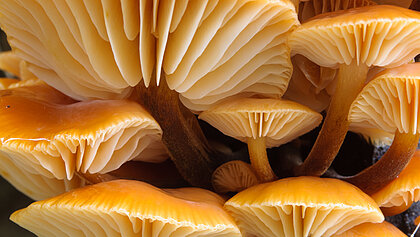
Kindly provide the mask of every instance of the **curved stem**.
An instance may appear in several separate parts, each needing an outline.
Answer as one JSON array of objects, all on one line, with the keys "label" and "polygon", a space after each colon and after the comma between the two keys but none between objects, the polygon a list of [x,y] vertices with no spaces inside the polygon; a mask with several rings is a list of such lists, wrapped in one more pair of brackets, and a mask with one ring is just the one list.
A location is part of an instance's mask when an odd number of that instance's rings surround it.
[{"label": "curved stem", "polygon": [[211,176],[213,171],[221,164],[229,158],[222,155],[213,150],[211,150],[207,140],[202,131],[195,116],[180,102],[178,93],[170,89],[166,83],[164,73],[161,77],[161,82],[159,86],[153,81],[147,89],[142,83],[136,87],[137,91],[137,101],[147,109],[162,128],[163,132],[162,140],[167,149],[172,160],[180,173],[186,181],[195,186],[206,188],[211,188]]},{"label": "curved stem", "polygon": [[397,177],[409,162],[416,151],[420,136],[420,134],[400,133],[397,130],[393,142],[388,150],[378,162],[356,175],[342,179],[353,184],[360,188],[363,191],[368,194],[372,194],[378,191]]},{"label": "curved stem", "polygon": [[330,106],[323,124],[322,128],[312,149],[302,165],[295,168],[294,172],[296,176],[306,175],[307,176],[321,176],[329,167],[336,156],[343,142],[349,127],[348,115],[351,104],[362,89],[365,83],[368,67],[365,65],[357,65],[354,60],[350,65],[340,65],[335,92],[331,100]]},{"label": "curved stem", "polygon": [[272,181],[276,179],[276,177],[270,166],[267,155],[265,142],[265,138],[263,137],[259,137],[255,138],[249,138],[247,142],[249,153],[252,168],[253,168],[260,182],[268,182]]}]

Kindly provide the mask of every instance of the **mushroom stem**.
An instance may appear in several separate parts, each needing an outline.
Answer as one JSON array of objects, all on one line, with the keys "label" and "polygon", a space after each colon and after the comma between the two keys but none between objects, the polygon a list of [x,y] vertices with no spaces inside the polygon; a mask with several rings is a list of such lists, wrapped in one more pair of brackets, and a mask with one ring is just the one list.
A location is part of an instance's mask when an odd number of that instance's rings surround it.
[{"label": "mushroom stem", "polygon": [[321,176],[330,166],[337,154],[343,142],[349,127],[348,115],[351,104],[364,86],[368,70],[368,66],[364,64],[358,65],[354,59],[350,65],[342,64],[339,68],[336,89],[331,101],[327,114],[320,132],[312,149],[302,165],[296,167],[294,171],[296,176]]},{"label": "mushroom stem", "polygon": [[221,155],[210,149],[208,142],[201,129],[196,118],[179,100],[179,94],[168,87],[164,74],[162,74],[159,87],[153,81],[147,89],[141,82],[136,88],[137,90],[138,102],[148,110],[161,127],[163,132],[162,140],[167,149],[170,156],[178,170],[185,180],[195,186],[206,188],[211,188],[211,177],[213,170],[223,163],[224,159]]},{"label": "mushroom stem", "polygon": [[251,164],[251,166],[254,170],[260,182],[268,182],[273,181],[277,178],[276,177],[269,163],[267,155],[265,141],[265,137],[259,137],[255,138],[249,138],[247,142],[249,153]]},{"label": "mushroom stem", "polygon": [[420,133],[413,134],[411,133],[401,133],[397,131],[394,139],[389,149],[378,162],[354,176],[344,178],[342,179],[353,184],[360,188],[363,191],[368,194],[372,194],[378,191],[397,177],[406,166],[408,164],[417,148],[420,136]]}]

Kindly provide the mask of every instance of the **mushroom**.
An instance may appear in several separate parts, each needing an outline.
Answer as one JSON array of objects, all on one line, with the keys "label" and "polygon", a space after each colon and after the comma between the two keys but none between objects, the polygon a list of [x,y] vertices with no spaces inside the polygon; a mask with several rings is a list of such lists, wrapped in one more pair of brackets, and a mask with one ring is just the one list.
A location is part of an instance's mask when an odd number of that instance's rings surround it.
[{"label": "mushroom", "polygon": [[267,157],[266,148],[275,147],[288,142],[299,136],[308,132],[320,124],[322,117],[320,114],[304,106],[291,101],[271,99],[244,98],[225,102],[213,107],[210,109],[201,113],[199,117],[218,129],[225,134],[241,141],[247,143],[252,167],[255,171],[260,181],[264,182],[275,180],[275,175],[271,168]]},{"label": "mushroom", "polygon": [[103,174],[116,169],[128,160],[139,160],[151,162],[160,162],[168,158],[166,155],[156,155],[156,149],[151,153],[147,154],[147,148],[151,145],[160,147],[161,154],[167,154],[160,141],[161,135],[161,129],[154,119],[140,106],[133,102],[125,100],[109,100],[82,102],[76,102],[40,81],[36,83],[30,81],[22,81],[20,87],[13,83],[10,89],[0,91],[0,149],[2,155],[12,159],[15,166],[30,173],[43,175],[47,178],[65,179],[71,180],[76,172],[83,177],[98,173]]},{"label": "mushroom", "polygon": [[408,236],[406,235],[393,225],[390,223],[385,221],[381,223],[364,223],[354,227],[341,234],[331,236],[334,237],[370,237],[374,236],[389,237],[404,237]]},{"label": "mushroom", "polygon": [[242,233],[246,236],[293,236],[297,237],[310,236],[315,237],[339,234],[359,224],[367,222],[380,223],[384,218],[377,204],[367,195],[351,184],[335,179],[302,176],[283,179],[269,183],[256,185],[239,193],[225,203],[225,208],[235,218]]},{"label": "mushroom", "polygon": [[407,210],[411,206],[413,202],[416,202],[420,200],[420,176],[419,172],[420,164],[420,151],[416,151],[414,155],[408,164],[404,169],[398,176],[398,177],[377,192],[371,195],[372,197],[380,207],[385,216],[390,216],[399,214]]},{"label": "mushroom", "polygon": [[233,160],[235,161],[230,161],[218,167],[214,172],[212,176],[212,185],[215,191],[218,193],[239,192],[247,188],[255,185],[259,183],[258,179],[254,172],[248,163],[238,160]]},{"label": "mushroom", "polygon": [[349,121],[360,124],[358,126],[384,130],[389,133],[394,133],[395,136],[390,148],[378,162],[359,173],[353,176],[344,178],[345,180],[354,184],[369,194],[376,192],[396,178],[408,163],[416,150],[420,135],[419,109],[420,85],[420,63],[412,63],[395,68],[384,70],[365,86],[351,106],[349,117]]},{"label": "mushroom", "polygon": [[137,100],[148,110],[161,126],[163,131],[163,142],[177,167],[185,178],[194,185],[209,187],[212,172],[218,165],[230,159],[227,155],[211,149],[194,116],[180,101],[194,105],[197,110],[238,94],[263,94],[268,91],[269,96],[279,98],[285,91],[292,69],[289,57],[290,51],[287,42],[288,34],[299,24],[294,5],[287,0],[267,1],[220,1],[216,0],[198,1],[177,1],[172,0],[128,2],[92,1],[67,1],[37,0],[27,4],[20,0],[14,0],[6,3],[0,2],[1,16],[0,21],[10,40],[12,47],[19,56],[28,61],[28,68],[36,75],[57,89],[74,98],[82,100],[97,98],[110,99],[127,97],[134,86],[138,95]]},{"label": "mushroom", "polygon": [[349,127],[348,114],[350,106],[353,101],[365,84],[367,73],[370,66],[394,67],[409,61],[420,52],[420,13],[406,9],[393,6],[377,5],[323,14],[313,18],[296,29],[291,35],[289,40],[293,54],[301,54],[321,66],[328,67],[339,67],[337,78],[337,84],[322,128],[313,148],[303,164],[295,169],[296,175],[309,175],[320,176],[327,170],[339,150]]},{"label": "mushroom", "polygon": [[223,209],[224,200],[216,194],[203,189],[193,188],[186,188],[162,190],[148,184],[139,181],[117,180],[84,187],[44,201],[35,202],[28,207],[12,214],[10,218],[14,222],[40,236],[58,236],[62,235],[79,236],[214,236],[241,236],[240,232],[232,219]]}]

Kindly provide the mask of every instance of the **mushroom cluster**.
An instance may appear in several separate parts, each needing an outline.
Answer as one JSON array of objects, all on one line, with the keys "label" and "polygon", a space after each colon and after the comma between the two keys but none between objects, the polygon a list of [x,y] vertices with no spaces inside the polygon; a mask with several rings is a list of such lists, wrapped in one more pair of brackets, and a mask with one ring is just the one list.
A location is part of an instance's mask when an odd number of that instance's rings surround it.
[{"label": "mushroom cluster", "polygon": [[[34,0],[2,0],[0,4],[0,28],[6,32],[12,51],[0,53],[0,68],[7,76],[0,79],[0,175],[27,196],[38,201],[10,215],[12,221],[40,236],[281,236],[289,237],[356,236],[405,236],[398,228],[386,221],[384,216],[398,215],[420,199],[419,152],[417,148],[420,136],[420,64],[413,61],[420,52],[420,14],[417,1],[345,0]],[[363,169],[341,174],[333,165],[349,130],[358,133],[372,145],[391,145],[379,161]],[[309,133],[317,136],[313,140],[304,138]],[[371,161],[372,157],[367,155],[360,160]]]}]

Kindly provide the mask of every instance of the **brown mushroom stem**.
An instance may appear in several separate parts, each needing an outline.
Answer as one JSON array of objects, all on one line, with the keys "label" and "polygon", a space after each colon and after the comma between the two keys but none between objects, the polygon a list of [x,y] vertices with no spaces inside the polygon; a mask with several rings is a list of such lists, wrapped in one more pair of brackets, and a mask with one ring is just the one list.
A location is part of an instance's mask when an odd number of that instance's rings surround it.
[{"label": "brown mushroom stem", "polygon": [[342,178],[342,179],[355,185],[368,194],[372,194],[378,191],[397,177],[409,162],[416,151],[420,136],[420,134],[402,133],[397,131],[394,139],[389,149],[378,162],[354,176]]},{"label": "brown mushroom stem", "polygon": [[170,156],[178,170],[185,180],[195,186],[206,188],[211,188],[211,175],[215,168],[223,162],[225,157],[210,149],[208,142],[201,129],[195,116],[180,102],[178,93],[170,89],[167,84],[163,73],[158,87],[155,82],[152,82],[147,89],[142,82],[136,88],[137,90],[138,102],[148,110],[161,127],[163,132],[162,140],[167,149]]},{"label": "brown mushroom stem", "polygon": [[266,150],[265,137],[259,137],[255,138],[248,138],[247,142],[249,153],[252,168],[253,168],[260,182],[268,182],[272,181],[276,179],[276,177],[269,163]]},{"label": "brown mushroom stem", "polygon": [[365,84],[368,68],[365,64],[358,65],[354,60],[350,65],[343,64],[339,66],[336,89],[331,101],[328,112],[316,141],[311,151],[303,164],[295,168],[295,176],[321,176],[330,166],[337,154],[343,142],[349,127],[348,115],[350,107],[352,103]]}]

